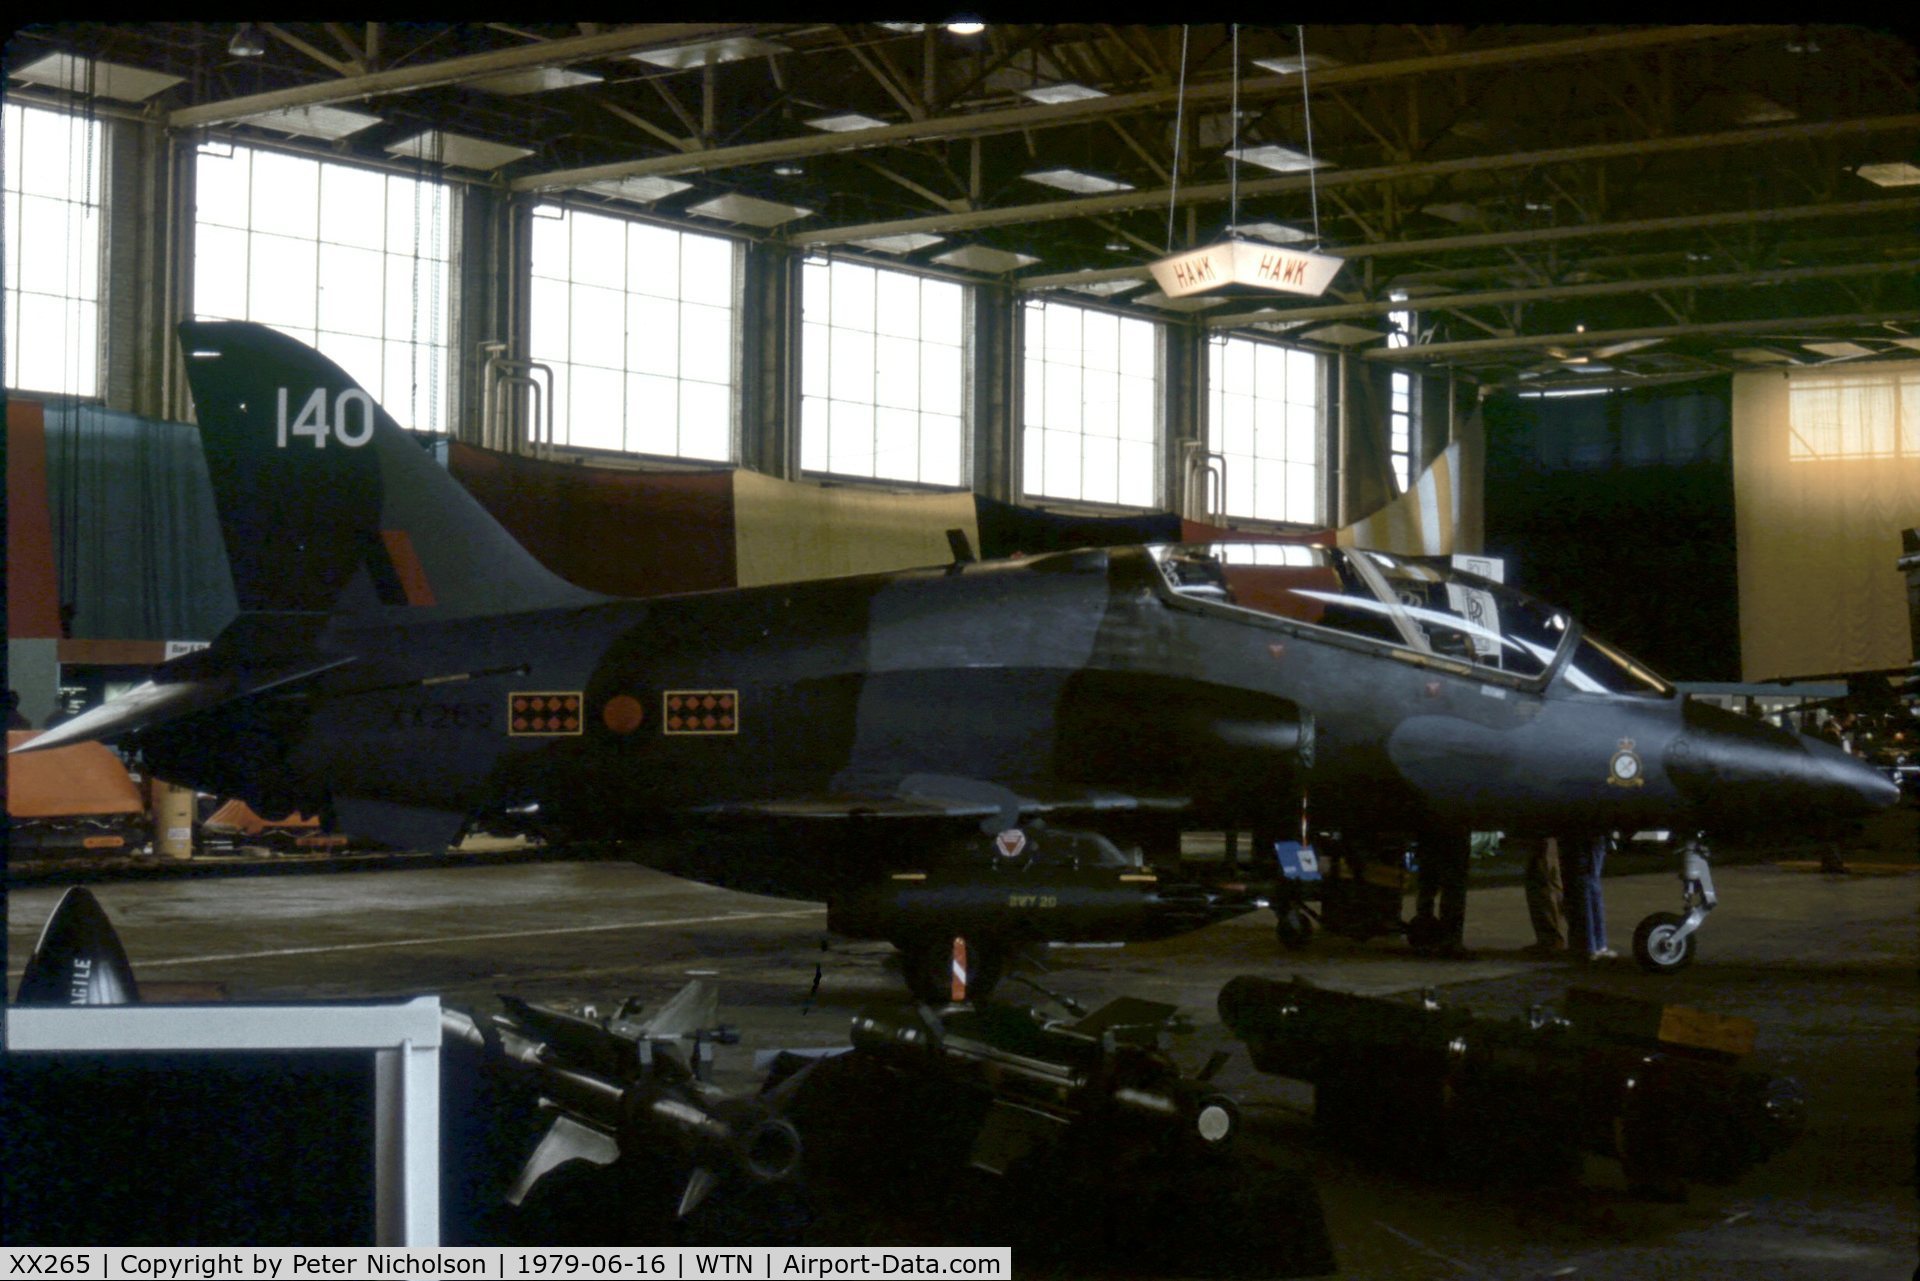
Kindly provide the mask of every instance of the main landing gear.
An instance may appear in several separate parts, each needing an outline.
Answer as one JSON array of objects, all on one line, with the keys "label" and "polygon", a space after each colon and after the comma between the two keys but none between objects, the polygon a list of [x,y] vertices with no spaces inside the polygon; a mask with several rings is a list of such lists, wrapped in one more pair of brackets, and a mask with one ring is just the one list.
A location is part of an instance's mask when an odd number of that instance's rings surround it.
[{"label": "main landing gear", "polygon": [[1709,865],[1709,850],[1703,839],[1697,835],[1681,845],[1679,875],[1682,885],[1682,913],[1658,912],[1645,917],[1636,928],[1633,940],[1633,954],[1640,967],[1652,973],[1673,973],[1685,967],[1694,959],[1696,932],[1717,903]]}]

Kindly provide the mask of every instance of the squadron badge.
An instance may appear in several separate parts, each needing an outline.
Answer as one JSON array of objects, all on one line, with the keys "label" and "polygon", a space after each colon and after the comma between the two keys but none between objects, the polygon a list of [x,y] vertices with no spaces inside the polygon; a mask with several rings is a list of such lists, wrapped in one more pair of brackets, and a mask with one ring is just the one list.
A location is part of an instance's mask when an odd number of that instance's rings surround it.
[{"label": "squadron badge", "polygon": [[1611,786],[1638,787],[1644,784],[1642,761],[1635,749],[1634,741],[1628,737],[1619,741],[1618,749],[1611,758],[1608,782]]}]

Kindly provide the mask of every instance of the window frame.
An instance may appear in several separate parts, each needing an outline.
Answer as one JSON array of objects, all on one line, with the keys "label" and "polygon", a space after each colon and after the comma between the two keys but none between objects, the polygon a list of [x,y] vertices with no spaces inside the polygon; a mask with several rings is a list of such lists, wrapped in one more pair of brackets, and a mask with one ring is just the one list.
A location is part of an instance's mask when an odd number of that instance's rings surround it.
[{"label": "window frame", "polygon": [[[0,356],[6,369],[2,381],[10,391],[94,401],[105,398],[109,299],[106,184],[111,122],[82,112],[36,103],[9,100],[4,103],[8,123],[20,112],[20,135],[6,141],[7,173],[3,183],[10,258],[23,259],[29,250],[20,239],[28,200],[57,202],[62,208],[62,244],[74,233],[74,210],[79,210],[81,238],[87,238],[86,221],[91,221],[92,294],[44,291],[22,287],[23,271],[6,270],[4,294],[6,345]],[[68,154],[72,154],[72,134],[77,130],[84,132],[92,160],[76,199],[70,171],[66,188],[59,194],[26,189],[22,159],[29,153],[24,139],[32,114],[58,119],[69,134]],[[20,322],[24,298],[51,300],[63,315],[59,387],[29,385],[21,381],[20,354],[22,335],[35,329]],[[61,254],[60,260],[83,277],[76,288],[84,290],[86,269],[72,254]],[[75,355],[84,350],[87,366],[76,369]],[[90,326],[83,320],[88,308],[93,313]],[[70,370],[77,375],[73,385],[67,381]],[[80,386],[83,377],[91,386]]]},{"label": "window frame", "polygon": [[[1164,379],[1167,328],[1165,322],[1116,309],[1056,298],[1031,296],[1019,299],[1017,317],[1018,409],[1010,452],[1015,468],[1015,502],[1077,508],[1106,513],[1134,513],[1155,511],[1166,506],[1167,483],[1165,454],[1167,431]],[[1113,499],[1085,496],[1087,454],[1084,421],[1090,402],[1086,394],[1085,323],[1089,315],[1116,322],[1113,368],[1091,370],[1096,376],[1112,375],[1114,381],[1115,433],[1091,439],[1115,441]],[[1074,400],[1075,414],[1083,423],[1070,434],[1078,439],[1079,496],[1044,492],[1035,488],[1033,456],[1038,449],[1041,473],[1046,473],[1047,435],[1067,436],[1067,429],[1047,426],[1045,416],[1049,394],[1044,370],[1049,366],[1076,371],[1081,390]],[[1044,330],[1049,307],[1076,313],[1079,325],[1079,364],[1047,359]],[[1148,494],[1136,503],[1122,497],[1122,446],[1144,444],[1149,461]],[[1127,435],[1119,420],[1125,406],[1141,402],[1126,395],[1126,380],[1147,382],[1151,390],[1144,398],[1152,413],[1146,441]],[[1152,345],[1151,376],[1128,374],[1127,348],[1129,325],[1147,325]],[[1028,375],[1037,365],[1044,371],[1038,390]],[[1042,433],[1040,445],[1034,445],[1034,432]],[[1036,329],[1042,334],[1036,351]]]},{"label": "window frame", "polygon": [[[1226,459],[1226,473],[1220,513],[1223,520],[1250,522],[1257,526],[1287,525],[1317,528],[1328,528],[1329,434],[1329,359],[1321,353],[1248,334],[1224,331],[1208,335],[1206,416],[1202,438],[1208,451]],[[1250,413],[1258,419],[1261,401],[1273,401],[1256,391],[1230,391],[1224,384],[1227,363],[1234,343],[1247,344],[1257,365],[1259,348],[1283,353],[1286,369],[1285,386],[1278,400],[1283,421],[1292,409],[1309,407],[1291,395],[1295,380],[1291,371],[1295,357],[1312,360],[1313,458],[1306,464],[1284,454],[1278,458],[1228,449],[1227,395],[1248,396]],[[1287,468],[1309,467],[1312,477],[1313,509],[1311,515],[1258,516],[1257,479],[1245,482],[1255,510],[1235,511],[1228,497],[1236,491],[1233,462],[1236,458],[1256,465],[1263,462]],[[1290,433],[1283,426],[1282,439]]]},{"label": "window frame", "polygon": [[[542,200],[531,207],[524,271],[526,335],[530,360],[553,367],[556,400],[554,448],[582,454],[696,468],[739,467],[742,453],[742,263],[739,237],[611,209],[560,200]],[[619,379],[620,448],[573,440],[574,378],[581,367]],[[579,290],[593,290],[618,296],[620,309],[620,365],[574,358]],[[724,449],[719,453],[683,453],[687,432],[683,422],[688,387],[725,392]],[[638,407],[655,381],[674,386],[674,453],[635,447],[634,428]],[[673,372],[667,373],[636,362],[635,313],[659,306],[673,308]],[[697,308],[704,322],[724,318],[724,381],[690,376],[685,371],[685,352],[701,344],[684,342],[692,327],[686,309]],[[618,286],[576,275],[574,263],[580,237],[577,225],[601,236],[617,226],[622,242]],[[660,260],[636,256],[637,238],[670,237],[675,245],[672,292],[635,289],[636,273],[650,266],[661,271]],[[541,317],[535,309],[544,285],[562,288],[566,314],[565,357],[558,358],[541,343]],[[691,241],[699,242],[692,255],[727,253],[726,286],[690,296],[685,284]],[[558,222],[566,227],[567,260],[563,274],[539,270],[540,236],[537,223]],[[576,217],[593,221],[575,225]]]},{"label": "window frame", "polygon": [[[194,200],[189,280],[195,317],[260,323],[305,342],[340,365],[404,428],[451,435],[457,431],[460,358],[456,338],[456,235],[461,185],[448,178],[310,154],[304,150],[260,145],[253,141],[215,135],[194,146]],[[258,296],[264,292],[255,279],[255,255],[263,238],[312,254],[311,320],[297,321],[257,313]],[[256,217],[257,166],[263,161],[313,167],[312,227],[289,230]],[[209,282],[201,273],[213,241],[236,235],[245,257],[236,288],[242,305],[209,308]],[[205,211],[209,172],[203,162],[233,160],[246,152],[244,208]],[[373,304],[330,302],[328,292],[350,293],[341,282],[343,263],[358,259],[379,288]],[[351,187],[379,183],[379,214],[361,214],[357,228],[342,209],[351,207],[352,191],[329,195],[329,181]],[[441,226],[425,228],[432,240],[408,244],[398,239],[396,219],[411,209],[419,236],[421,212],[440,207]],[[407,288],[420,294],[422,263],[428,273],[426,306],[414,307],[395,298],[397,282],[412,276]],[[395,182],[412,184],[404,201],[394,201]],[[397,348],[407,349],[405,374],[394,366]],[[407,329],[395,327],[396,307],[406,307]],[[364,364],[375,352],[380,359],[376,377]],[[428,379],[416,378],[421,356],[426,355]],[[438,422],[416,421],[438,409]],[[277,220],[289,211],[278,205],[271,211]]]},{"label": "window frame", "polygon": [[[840,481],[944,490],[971,489],[973,482],[973,427],[968,380],[973,358],[974,298],[970,282],[824,252],[808,256],[799,265],[799,300],[795,309],[797,366],[794,371],[795,461],[797,475]],[[835,469],[832,434],[835,404],[867,411],[874,469],[867,472]],[[915,415],[915,476],[880,474],[882,410]],[[914,405],[882,404],[878,384],[884,370],[880,352],[882,341],[913,344],[916,354]],[[872,339],[870,396],[862,399],[834,395],[841,373],[835,363],[839,333]],[[881,332],[882,291],[888,277],[911,281],[916,292],[916,316],[912,334]],[[841,323],[843,312],[832,284],[836,271],[871,272],[869,326]],[[953,350],[955,413],[940,413],[926,400],[927,347]],[[926,478],[929,417],[952,420],[956,430],[953,481]],[[927,338],[928,285],[956,289],[957,314],[952,318],[957,343]],[[828,284],[824,314],[810,319],[807,314],[814,293],[809,279],[824,270]],[[809,341],[824,337],[828,353],[817,367],[808,355]],[[810,447],[809,428],[824,430],[828,438],[816,447]],[[808,392],[809,378],[817,371],[825,390]],[[810,455],[827,466],[810,466]],[[818,406],[817,419],[809,406]]]}]

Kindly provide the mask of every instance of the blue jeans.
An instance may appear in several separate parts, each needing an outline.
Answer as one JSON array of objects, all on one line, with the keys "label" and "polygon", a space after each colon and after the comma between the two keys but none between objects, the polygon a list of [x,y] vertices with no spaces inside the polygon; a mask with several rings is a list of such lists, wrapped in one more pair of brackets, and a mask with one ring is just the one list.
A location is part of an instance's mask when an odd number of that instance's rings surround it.
[{"label": "blue jeans", "polygon": [[1561,856],[1570,951],[1591,953],[1607,948],[1601,877],[1608,841],[1606,834],[1591,836],[1576,836],[1563,840]]}]

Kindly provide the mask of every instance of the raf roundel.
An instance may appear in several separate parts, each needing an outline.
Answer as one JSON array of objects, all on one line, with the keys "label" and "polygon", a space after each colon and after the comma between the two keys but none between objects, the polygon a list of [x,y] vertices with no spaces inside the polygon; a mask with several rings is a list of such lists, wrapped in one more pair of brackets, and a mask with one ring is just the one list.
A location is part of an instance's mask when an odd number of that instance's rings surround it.
[{"label": "raf roundel", "polygon": [[601,714],[603,723],[609,731],[621,735],[631,734],[641,727],[645,719],[644,705],[631,695],[621,694],[611,698],[603,705]]}]

